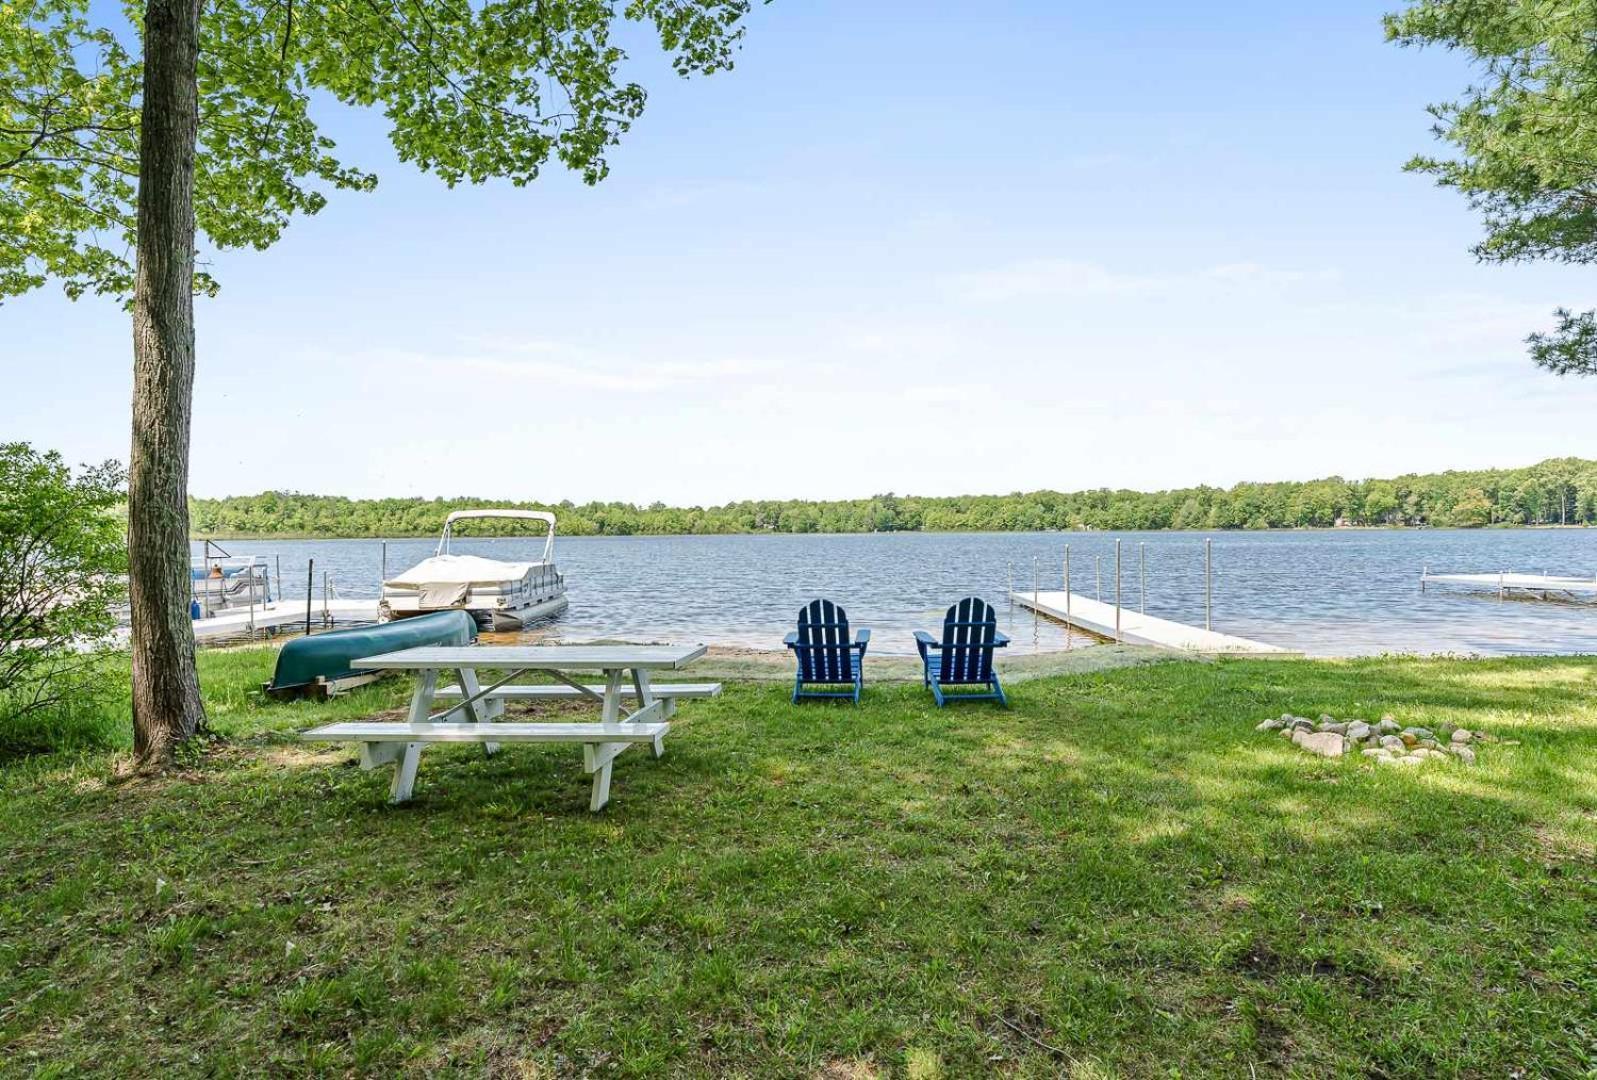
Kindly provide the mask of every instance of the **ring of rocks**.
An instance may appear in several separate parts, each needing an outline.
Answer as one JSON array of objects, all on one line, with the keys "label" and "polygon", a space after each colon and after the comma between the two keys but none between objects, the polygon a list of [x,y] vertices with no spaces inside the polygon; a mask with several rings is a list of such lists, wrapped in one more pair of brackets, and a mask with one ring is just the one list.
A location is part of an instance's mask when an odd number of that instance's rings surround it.
[{"label": "ring of rocks", "polygon": [[1255,727],[1258,732],[1274,731],[1306,752],[1329,758],[1337,758],[1356,752],[1381,764],[1416,766],[1432,760],[1475,764],[1477,754],[1470,744],[1494,740],[1492,736],[1460,727],[1441,733],[1419,726],[1403,726],[1389,715],[1373,722],[1361,720],[1339,720],[1324,714],[1317,721],[1287,713],[1280,717],[1264,720]]}]

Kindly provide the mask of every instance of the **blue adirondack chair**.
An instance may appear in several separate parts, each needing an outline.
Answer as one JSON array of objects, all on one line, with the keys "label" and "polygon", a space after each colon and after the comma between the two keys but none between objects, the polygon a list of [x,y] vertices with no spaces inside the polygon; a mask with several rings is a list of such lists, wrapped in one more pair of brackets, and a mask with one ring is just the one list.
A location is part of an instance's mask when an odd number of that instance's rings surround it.
[{"label": "blue adirondack chair", "polygon": [[[957,602],[947,610],[940,642],[924,631],[915,631],[917,647],[924,665],[924,684],[930,688],[939,707],[950,701],[996,700],[1007,707],[1007,699],[993,664],[994,648],[1007,646],[1009,638],[998,631],[995,610],[981,598],[968,597]],[[986,693],[963,692],[944,694],[947,687],[986,687]]]},{"label": "blue adirondack chair", "polygon": [[[797,631],[787,635],[783,643],[795,653],[797,670],[792,699],[795,704],[803,697],[830,698],[849,698],[858,703],[863,684],[863,660],[870,638],[870,629],[861,629],[851,641],[847,615],[843,608],[828,600],[816,599],[799,610]],[[811,690],[805,686],[847,687],[847,689]]]}]

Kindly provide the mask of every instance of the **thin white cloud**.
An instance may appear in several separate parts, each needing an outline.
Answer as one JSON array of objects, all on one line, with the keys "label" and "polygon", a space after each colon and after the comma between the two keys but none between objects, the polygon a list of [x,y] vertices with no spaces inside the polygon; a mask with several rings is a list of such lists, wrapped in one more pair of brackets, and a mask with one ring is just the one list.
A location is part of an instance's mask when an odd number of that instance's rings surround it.
[{"label": "thin white cloud", "polygon": [[1045,297],[1130,297],[1220,288],[1230,291],[1262,292],[1307,283],[1329,283],[1340,279],[1336,270],[1271,267],[1253,262],[1225,263],[1182,272],[1150,274],[1119,271],[1098,263],[1064,259],[1032,259],[988,270],[952,275],[944,282],[955,295],[970,301],[989,302]]},{"label": "thin white cloud", "polygon": [[1060,259],[1033,259],[990,270],[955,275],[947,280],[952,291],[964,298],[977,301],[994,301],[1047,296],[1119,296],[1143,294],[1162,287],[1166,279],[1155,276],[1120,273],[1094,263]]},{"label": "thin white cloud", "polygon": [[875,357],[898,357],[917,358],[948,353],[960,344],[961,336],[954,326],[941,322],[908,323],[904,322],[885,323],[852,327],[839,333],[832,344],[839,350]]},{"label": "thin white cloud", "polygon": [[749,378],[769,370],[767,365],[740,358],[649,359],[618,358],[561,342],[531,340],[521,341],[478,342],[478,349],[436,353],[400,350],[379,350],[364,358],[386,368],[400,365],[417,373],[459,379],[465,374],[485,375],[495,379],[575,389],[619,393],[651,393],[678,386],[721,383]]},{"label": "thin white cloud", "polygon": [[973,403],[987,403],[994,396],[990,385],[954,384],[925,384],[911,387],[903,392],[902,397],[904,401],[926,405],[967,405]]},{"label": "thin white cloud", "polygon": [[1237,262],[1213,266],[1203,271],[1200,276],[1209,280],[1252,287],[1270,287],[1292,285],[1303,283],[1331,283],[1340,280],[1340,273],[1333,269],[1306,270],[1265,266],[1255,262]]}]

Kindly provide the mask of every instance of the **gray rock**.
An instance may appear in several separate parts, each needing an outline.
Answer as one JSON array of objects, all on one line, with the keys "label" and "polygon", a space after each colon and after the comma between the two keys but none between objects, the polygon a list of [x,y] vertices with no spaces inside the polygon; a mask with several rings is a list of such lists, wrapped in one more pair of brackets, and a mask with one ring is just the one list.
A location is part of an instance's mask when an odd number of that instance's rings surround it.
[{"label": "gray rock", "polygon": [[1301,732],[1294,736],[1294,742],[1305,751],[1327,757],[1340,757],[1347,751],[1347,744],[1342,734],[1330,732]]},{"label": "gray rock", "polygon": [[1384,735],[1394,735],[1401,730],[1401,726],[1389,716],[1385,716],[1376,724],[1377,731]]},{"label": "gray rock", "polygon": [[1349,726],[1347,723],[1339,722],[1327,723],[1323,722],[1318,725],[1318,731],[1340,734],[1346,734]]},{"label": "gray rock", "polygon": [[1346,733],[1348,737],[1357,741],[1362,741],[1370,737],[1372,733],[1372,729],[1370,725],[1362,721],[1354,721],[1348,725]]},{"label": "gray rock", "polygon": [[1269,731],[1278,730],[1284,726],[1284,721],[1272,718],[1263,721],[1256,725],[1255,731]]},{"label": "gray rock", "polygon": [[1467,746],[1460,744],[1454,744],[1449,747],[1450,752],[1461,761],[1467,764],[1472,765],[1476,763],[1476,755],[1474,751]]},{"label": "gray rock", "polygon": [[1293,721],[1293,730],[1300,731],[1314,731],[1314,724],[1305,718],[1298,717]]},{"label": "gray rock", "polygon": [[1401,734],[1408,735],[1412,735],[1418,740],[1434,739],[1434,734],[1431,730],[1417,726],[1411,726],[1402,729]]},{"label": "gray rock", "polygon": [[1464,744],[1470,742],[1472,738],[1472,734],[1469,730],[1460,728],[1452,732],[1450,740],[1453,744]]},{"label": "gray rock", "polygon": [[1432,750],[1436,750],[1440,748],[1440,743],[1435,738],[1421,738],[1419,744],[1421,747]]},{"label": "gray rock", "polygon": [[1380,745],[1384,748],[1392,752],[1401,753],[1406,750],[1406,745],[1400,737],[1388,734],[1380,736]]}]

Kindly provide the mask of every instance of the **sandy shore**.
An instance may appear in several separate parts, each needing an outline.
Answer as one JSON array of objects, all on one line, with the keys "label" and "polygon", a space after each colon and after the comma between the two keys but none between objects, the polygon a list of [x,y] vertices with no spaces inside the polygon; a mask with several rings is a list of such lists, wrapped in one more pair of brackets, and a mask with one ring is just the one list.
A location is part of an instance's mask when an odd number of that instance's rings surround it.
[{"label": "sandy shore", "polygon": [[[1000,652],[997,666],[1004,680],[1017,681],[1046,676],[1079,673],[1172,660],[1174,656],[1167,651],[1146,647],[1105,644],[1066,650],[1005,656]],[[771,682],[791,682],[795,662],[787,651],[759,650],[711,645],[705,658],[692,665],[693,676],[732,681]],[[921,678],[921,663],[915,656],[867,654],[865,671],[867,682],[918,682]]]}]

